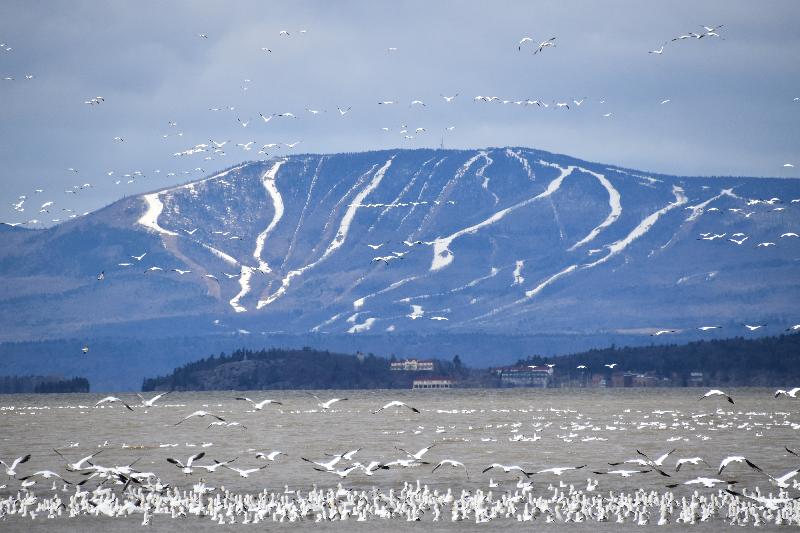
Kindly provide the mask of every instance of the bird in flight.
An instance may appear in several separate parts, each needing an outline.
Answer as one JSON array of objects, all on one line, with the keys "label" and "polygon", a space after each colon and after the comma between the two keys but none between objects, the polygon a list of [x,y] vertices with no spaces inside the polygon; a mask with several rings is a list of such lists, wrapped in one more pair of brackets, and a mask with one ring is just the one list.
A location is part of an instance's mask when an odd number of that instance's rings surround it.
[{"label": "bird in flight", "polygon": [[534,53],[535,54],[543,51],[545,48],[550,47],[555,47],[555,42],[556,37],[551,37],[551,38],[544,41],[540,43],[537,49]]},{"label": "bird in flight", "polygon": [[9,464],[1,460],[0,459],[0,463],[5,467],[5,472],[7,476],[12,477],[17,476],[16,467],[27,462],[31,457],[30,453],[26,455],[18,458]]},{"label": "bird in flight", "polygon": [[119,398],[114,396],[108,396],[103,398],[96,403],[95,407],[108,403],[120,403],[125,406],[128,410],[133,411],[133,408],[125,402]]},{"label": "bird in flight", "polygon": [[404,402],[396,400],[393,400],[372,412],[375,414],[385,409],[396,407],[404,407],[416,413],[421,413],[418,409],[409,405]]},{"label": "bird in flight", "polygon": [[142,403],[142,407],[154,407],[156,401],[170,393],[172,391],[166,391],[168,392],[161,393],[154,396],[148,400],[139,394],[136,394],[140,399]]},{"label": "bird in flight", "polygon": [[166,461],[180,468],[182,472],[186,475],[190,475],[193,471],[192,465],[194,461],[198,460],[205,456],[205,452],[200,452],[189,457],[184,465],[181,461],[173,458],[167,458]]},{"label": "bird in flight", "polygon": [[326,401],[322,401],[318,396],[312,393],[307,393],[312,396],[317,400],[318,404],[317,404],[321,409],[326,410],[330,409],[333,404],[340,401],[346,401],[348,398],[334,398]]},{"label": "bird in flight", "polygon": [[271,404],[282,405],[284,403],[274,400],[270,399],[266,399],[259,402],[257,402],[247,397],[236,397],[235,400],[245,401],[249,402],[253,407],[253,409],[258,411],[263,409],[266,406]]},{"label": "bird in flight", "polygon": [[191,418],[198,417],[202,417],[209,416],[223,422],[226,421],[222,418],[209,412],[202,410],[198,410],[185,417],[175,424],[174,425],[176,426]]},{"label": "bird in flight", "polygon": [[717,396],[721,396],[727,399],[728,403],[734,404],[734,400],[729,395],[722,391],[717,389],[712,389],[707,392],[698,399],[701,400],[712,397]]}]

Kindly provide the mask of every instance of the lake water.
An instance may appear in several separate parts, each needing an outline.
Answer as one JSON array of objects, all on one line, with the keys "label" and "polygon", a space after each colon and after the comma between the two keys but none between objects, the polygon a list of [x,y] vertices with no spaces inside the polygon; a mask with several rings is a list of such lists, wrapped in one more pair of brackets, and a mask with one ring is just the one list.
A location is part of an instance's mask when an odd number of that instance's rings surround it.
[{"label": "lake water", "polygon": [[[284,402],[255,412],[247,402],[234,400],[238,392],[172,393],[147,410],[134,395],[120,395],[136,409],[132,413],[122,406],[92,407],[103,395],[0,395],[0,457],[5,461],[30,453],[31,461],[18,467],[19,477],[41,469],[54,470],[73,482],[85,477],[65,470],[53,447],[73,461],[102,449],[94,463],[105,466],[125,465],[135,461],[136,470],[155,472],[162,482],[188,490],[202,477],[207,484],[239,492],[277,491],[330,487],[399,489],[405,480],[443,491],[488,490],[490,478],[500,485],[491,489],[496,494],[517,490],[518,476],[497,470],[480,472],[494,461],[535,471],[558,466],[589,466],[560,475],[538,474],[531,477],[535,496],[550,495],[549,485],[586,490],[587,478],[598,481],[594,494],[643,489],[667,491],[666,485],[704,476],[737,481],[736,489],[760,487],[763,493],[777,492],[766,476],[742,464],[733,464],[717,477],[720,460],[729,455],[743,455],[774,476],[785,474],[800,462],[783,448],[800,448],[799,400],[773,397],[773,389],[730,389],[735,406],[722,399],[697,400],[704,390],[678,389],[541,390],[537,389],[474,390],[456,389],[429,391],[319,391],[320,398],[347,397],[325,412],[308,393],[293,391],[256,391],[243,393],[256,400],[271,398]],[[612,531],[642,529],[634,523],[525,524],[506,517],[484,524],[450,522],[449,514],[436,524],[425,515],[420,523],[371,519],[363,524],[354,521],[317,524],[311,521],[265,525],[279,530],[374,531],[512,530],[535,527],[541,530]],[[23,518],[11,515],[0,521],[1,531],[100,531],[140,528],[142,514],[124,518]],[[423,459],[433,464],[377,471],[371,477],[357,470],[344,479],[330,473],[317,471],[300,457],[321,461],[330,459],[325,456],[361,448],[352,461],[388,461],[406,457],[397,447],[413,452],[436,443]],[[200,465],[237,458],[231,466],[251,469],[266,463],[254,454],[279,449],[287,454],[246,479],[223,467],[212,473],[197,470],[189,477],[165,460],[170,457],[185,461],[189,456],[204,450]],[[637,449],[654,458],[675,448],[663,467],[670,479],[653,472],[625,477],[592,473],[615,468],[638,469],[637,465],[609,467],[608,462],[636,458]],[[259,526],[220,526],[204,517],[175,518],[155,515],[151,526],[159,530],[215,531]],[[209,427],[210,417],[190,419],[176,426],[183,417],[200,408],[247,427]],[[0,499],[17,494],[21,483],[0,471]],[[733,527],[719,519],[691,526],[696,531],[725,531]],[[422,412],[391,408],[373,415],[372,411],[393,399],[405,401]],[[694,490],[713,495],[718,489],[680,485],[672,490],[678,498],[691,495]],[[685,465],[675,473],[676,458],[702,456],[709,465]],[[31,488],[39,497],[52,497],[51,480],[41,480]],[[433,473],[432,469],[442,458],[462,461],[467,469],[444,466]],[[661,529],[680,531],[688,526],[673,523]],[[91,490],[97,484],[93,479],[82,488]],[[343,459],[337,467],[343,468],[351,463]]]}]

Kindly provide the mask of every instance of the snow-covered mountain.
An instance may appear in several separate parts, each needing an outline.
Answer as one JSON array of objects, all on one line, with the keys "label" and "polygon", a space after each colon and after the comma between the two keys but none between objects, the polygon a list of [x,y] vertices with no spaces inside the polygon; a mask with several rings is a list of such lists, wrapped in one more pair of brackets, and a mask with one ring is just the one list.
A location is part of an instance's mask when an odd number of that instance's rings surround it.
[{"label": "snow-covered mountain", "polygon": [[697,337],[696,326],[723,325],[727,335],[747,333],[742,324],[767,323],[772,334],[800,321],[800,237],[800,181],[783,179],[678,177],[640,172],[525,148],[490,148],[482,150],[398,150],[336,155],[302,155],[242,164],[195,182],[124,199],[87,216],[44,230],[0,229],[0,316],[3,341],[89,335],[146,336],[163,326],[172,334],[189,336],[215,331],[396,335],[400,333],[585,334],[619,333],[647,335],[664,328]]}]

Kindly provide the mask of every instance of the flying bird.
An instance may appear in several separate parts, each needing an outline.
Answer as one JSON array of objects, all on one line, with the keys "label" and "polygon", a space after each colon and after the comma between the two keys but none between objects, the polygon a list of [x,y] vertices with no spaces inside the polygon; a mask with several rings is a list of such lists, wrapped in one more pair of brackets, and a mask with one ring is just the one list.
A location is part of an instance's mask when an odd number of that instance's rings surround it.
[{"label": "flying bird", "polygon": [[176,426],[180,424],[189,419],[196,417],[202,417],[209,416],[223,422],[226,421],[222,418],[209,412],[202,410],[197,410],[182,419],[174,425]]},{"label": "flying bird", "polygon": [[144,398],[144,397],[137,393],[137,395],[140,399],[142,403],[142,407],[154,407],[156,402],[161,398],[165,396],[172,391],[166,391],[168,392],[161,393],[154,396],[148,400]]},{"label": "flying bird", "polygon": [[375,414],[385,409],[393,407],[404,407],[416,413],[421,413],[418,409],[409,405],[404,402],[396,400],[393,400],[371,413]]},{"label": "flying bird", "polygon": [[318,404],[317,404],[321,409],[326,410],[330,409],[333,404],[340,401],[346,401],[348,398],[334,398],[326,401],[322,401],[318,396],[312,393],[306,393],[312,396],[317,400]]},{"label": "flying bird", "polygon": [[205,452],[200,452],[189,457],[184,465],[181,461],[173,458],[167,458],[166,461],[180,468],[182,472],[186,475],[190,475],[193,471],[192,465],[194,461],[198,460],[205,456]]},{"label": "flying bird", "polygon": [[701,400],[712,397],[717,396],[721,396],[727,399],[728,403],[734,404],[734,401],[729,395],[722,391],[717,389],[712,389],[707,392],[698,399]]},{"label": "flying bird", "polygon": [[267,399],[257,402],[249,398],[245,397],[236,397],[235,400],[245,401],[249,402],[253,407],[253,409],[258,411],[263,409],[266,406],[272,404],[283,405],[283,403],[275,400]]},{"label": "flying bird", "polygon": [[555,47],[555,42],[556,37],[552,37],[540,43],[539,44],[537,50],[533,53],[536,54],[542,52],[545,48],[550,47]]},{"label": "flying bird", "polygon": [[133,411],[133,408],[125,402],[119,398],[114,396],[108,396],[103,398],[96,403],[95,407],[108,403],[120,403],[125,406],[128,410]]},{"label": "flying bird", "polygon": [[31,453],[24,456],[17,458],[9,464],[1,460],[0,459],[0,463],[5,467],[5,472],[7,476],[12,477],[16,476],[16,467],[27,462],[31,457]]}]

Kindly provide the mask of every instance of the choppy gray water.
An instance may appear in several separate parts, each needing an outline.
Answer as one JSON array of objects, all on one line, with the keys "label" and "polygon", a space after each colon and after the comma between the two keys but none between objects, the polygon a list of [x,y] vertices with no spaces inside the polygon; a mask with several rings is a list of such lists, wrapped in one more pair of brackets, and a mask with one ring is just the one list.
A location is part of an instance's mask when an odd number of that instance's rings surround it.
[{"label": "choppy gray water", "polygon": [[[716,478],[720,460],[728,455],[744,455],[770,474],[781,475],[800,463],[783,448],[800,448],[798,400],[772,398],[774,391],[763,389],[731,389],[736,405],[718,399],[698,400],[700,389],[524,390],[452,390],[436,391],[323,391],[320,398],[347,397],[327,411],[319,410],[313,397],[298,391],[246,392],[253,399],[273,398],[284,403],[255,412],[233,392],[172,393],[152,408],[92,407],[104,395],[0,395],[0,458],[6,461],[30,452],[32,459],[18,468],[22,476],[40,469],[53,469],[74,482],[84,477],[64,471],[64,462],[52,450],[57,448],[72,461],[102,449],[95,461],[102,466],[124,465],[137,460],[136,469],[154,472],[166,483],[188,489],[202,477],[210,485],[248,492],[334,486],[340,482],[347,488],[401,488],[404,481],[419,482],[441,490],[488,489],[490,477],[501,484],[493,492],[516,491],[517,476],[497,470],[480,473],[490,463],[517,464],[532,472],[554,466],[589,466],[557,477],[550,474],[533,475],[534,493],[547,494],[547,485],[562,483],[585,489],[588,477],[599,481],[596,493],[644,488],[665,491],[665,482],[682,482],[701,475]],[[266,528],[283,530],[366,531],[547,528],[601,531],[620,531],[620,524],[518,524],[510,519],[481,524],[424,521],[418,523],[373,520],[365,523],[266,523]],[[369,477],[358,471],[345,478],[317,471],[300,457],[324,461],[326,455],[361,448],[353,460],[386,462],[406,456],[396,446],[413,452],[432,443],[438,444],[423,458],[433,465],[379,471]],[[101,531],[138,528],[142,518],[38,518],[9,517],[0,522],[0,531],[66,530]],[[202,464],[238,458],[232,466],[251,468],[264,464],[254,453],[280,450],[288,454],[246,479],[224,468],[212,473],[196,471],[188,477],[166,461],[168,456],[182,460],[203,450]],[[653,472],[625,478],[591,473],[609,468],[608,462],[635,458],[637,449],[653,457],[677,449],[664,463],[669,479]],[[205,518],[155,517],[152,526],[159,530],[219,531],[249,526],[219,526]],[[751,489],[758,485],[764,493],[775,491],[766,476],[740,464],[733,464],[720,476]],[[183,417],[201,408],[248,427],[207,427],[212,420],[198,417],[175,426]],[[390,409],[373,415],[373,411],[394,398],[418,407],[422,413]],[[19,491],[19,482],[0,473],[0,499]],[[675,474],[675,459],[701,455],[712,467],[686,465]],[[469,471],[444,467],[432,473],[431,468],[445,457],[463,462]],[[731,526],[720,521],[692,526],[697,531],[728,530]],[[40,480],[32,490],[49,496],[51,481]],[[690,495],[695,487],[674,488],[676,495]],[[120,396],[134,407],[140,401],[133,395]],[[631,532],[642,528],[634,523],[621,527]],[[672,524],[662,530],[683,530],[686,526]]]}]

